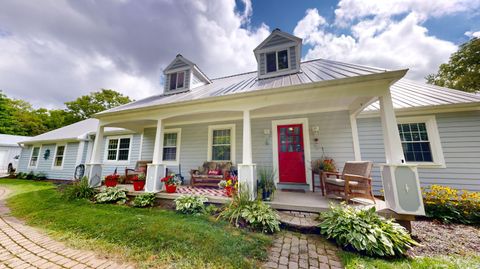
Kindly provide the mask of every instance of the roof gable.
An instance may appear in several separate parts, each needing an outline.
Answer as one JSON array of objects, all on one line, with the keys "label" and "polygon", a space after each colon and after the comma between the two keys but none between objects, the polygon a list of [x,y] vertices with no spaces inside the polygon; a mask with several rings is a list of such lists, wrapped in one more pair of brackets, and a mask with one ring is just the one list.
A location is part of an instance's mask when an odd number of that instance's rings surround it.
[{"label": "roof gable", "polygon": [[164,74],[170,73],[180,69],[185,69],[190,68],[194,66],[194,63],[185,58],[180,54],[178,54],[174,60],[164,69]]},{"label": "roof gable", "polygon": [[260,50],[272,48],[280,45],[281,46],[287,46],[288,44],[292,46],[297,45],[302,42],[302,39],[288,33],[283,32],[279,29],[277,28],[261,43],[254,49],[254,52],[260,51]]}]

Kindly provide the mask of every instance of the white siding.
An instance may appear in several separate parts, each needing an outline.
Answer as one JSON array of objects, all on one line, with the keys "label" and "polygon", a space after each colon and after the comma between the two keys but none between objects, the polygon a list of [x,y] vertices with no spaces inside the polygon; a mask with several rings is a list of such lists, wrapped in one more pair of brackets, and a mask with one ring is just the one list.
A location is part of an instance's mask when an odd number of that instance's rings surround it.
[{"label": "white siding", "polygon": [[[136,164],[139,159],[140,149],[141,138],[141,134],[133,134],[131,141],[131,149],[129,153],[129,159],[128,163],[104,163],[102,171],[103,176],[113,173],[116,168],[118,173],[122,176],[125,172],[125,168],[134,168]],[[104,157],[106,145],[106,139],[110,136],[105,136],[101,146],[102,150],[101,156],[101,160],[104,161]]]},{"label": "white siding", "polygon": [[[419,168],[419,175],[422,186],[433,184],[438,184],[447,185],[459,189],[466,189],[480,192],[480,111],[473,112],[445,113],[435,115],[439,131],[440,138],[446,164],[446,168]],[[358,125],[362,158],[363,160],[373,160],[376,164],[385,162],[384,149],[381,125],[379,118],[358,119]],[[374,170],[374,186],[377,191],[382,188],[378,165]]]}]

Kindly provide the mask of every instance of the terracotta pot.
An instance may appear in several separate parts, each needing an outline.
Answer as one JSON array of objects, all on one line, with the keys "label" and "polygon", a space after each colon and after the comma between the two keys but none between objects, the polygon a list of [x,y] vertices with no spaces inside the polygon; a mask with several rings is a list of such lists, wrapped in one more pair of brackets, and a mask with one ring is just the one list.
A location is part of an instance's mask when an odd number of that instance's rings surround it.
[{"label": "terracotta pot", "polygon": [[112,178],[114,179],[105,179],[105,185],[108,187],[115,187],[118,183],[118,182],[117,178]]},{"label": "terracotta pot", "polygon": [[233,188],[231,186],[227,186],[226,188],[225,186],[225,192],[227,196],[231,197],[233,192]]},{"label": "terracotta pot", "polygon": [[135,191],[140,191],[144,189],[145,183],[147,181],[143,180],[136,180],[134,181],[133,182],[133,186]]},{"label": "terracotta pot", "polygon": [[169,193],[175,193],[176,191],[177,186],[174,184],[170,184],[172,185],[165,185],[166,187],[166,192]]}]

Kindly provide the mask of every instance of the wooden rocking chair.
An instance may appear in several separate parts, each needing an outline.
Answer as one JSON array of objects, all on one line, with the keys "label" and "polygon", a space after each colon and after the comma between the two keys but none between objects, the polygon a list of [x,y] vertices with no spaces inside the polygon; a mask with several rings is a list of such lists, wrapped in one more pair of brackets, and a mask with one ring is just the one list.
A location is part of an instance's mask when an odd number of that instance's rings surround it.
[{"label": "wooden rocking chair", "polygon": [[361,161],[357,162],[346,162],[342,173],[334,172],[323,172],[326,195],[333,194],[344,199],[348,202],[353,198],[357,197],[371,199],[375,204],[375,199],[372,190],[372,180],[370,176],[373,165],[373,163],[368,161]]}]

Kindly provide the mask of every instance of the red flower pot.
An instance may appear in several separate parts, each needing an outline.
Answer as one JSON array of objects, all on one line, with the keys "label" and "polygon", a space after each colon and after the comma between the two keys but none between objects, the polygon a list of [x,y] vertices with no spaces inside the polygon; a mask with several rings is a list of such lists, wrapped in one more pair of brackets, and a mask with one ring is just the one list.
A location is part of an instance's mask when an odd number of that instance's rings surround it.
[{"label": "red flower pot", "polygon": [[233,190],[232,186],[229,186],[225,187],[225,192],[227,196],[231,197],[233,192]]},{"label": "red flower pot", "polygon": [[134,181],[133,182],[133,186],[135,191],[140,191],[144,189],[145,183],[147,181],[143,180],[136,180]]},{"label": "red flower pot", "polygon": [[170,184],[172,185],[165,185],[166,187],[166,192],[169,193],[175,193],[176,191],[176,187],[178,187],[174,184]]},{"label": "red flower pot", "polygon": [[118,182],[117,178],[106,178],[105,181],[105,185],[108,187],[115,187],[118,183]]}]

